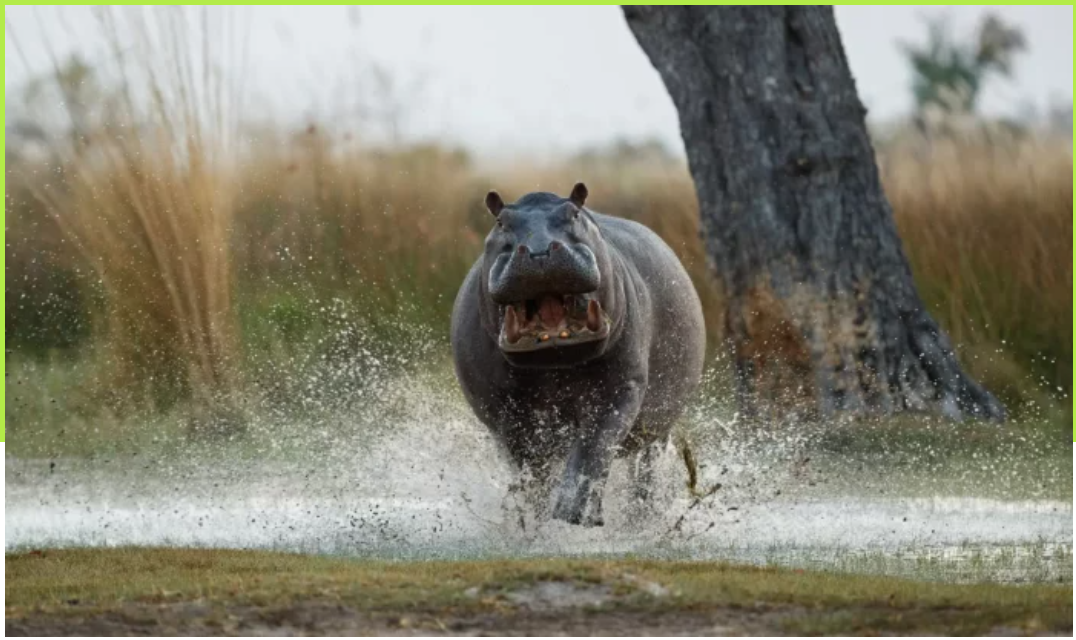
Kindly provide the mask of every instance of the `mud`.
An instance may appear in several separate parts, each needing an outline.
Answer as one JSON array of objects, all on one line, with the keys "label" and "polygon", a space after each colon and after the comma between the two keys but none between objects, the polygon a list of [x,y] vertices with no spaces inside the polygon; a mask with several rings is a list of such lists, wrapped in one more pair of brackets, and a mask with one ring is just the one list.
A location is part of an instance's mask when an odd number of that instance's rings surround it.
[{"label": "mud", "polygon": [[146,606],[133,604],[122,611],[99,616],[40,617],[6,623],[7,636],[127,636],[173,635],[206,636],[231,635],[262,636],[328,635],[337,636],[575,636],[598,635],[623,636],[669,636],[782,635],[781,621],[794,612],[778,610],[748,611],[733,609],[703,614],[691,613],[594,612],[575,609],[533,611],[524,609],[513,615],[490,615],[461,617],[424,614],[398,615],[373,615],[328,602],[298,602],[290,608],[269,610],[250,607],[214,607],[196,604]]}]

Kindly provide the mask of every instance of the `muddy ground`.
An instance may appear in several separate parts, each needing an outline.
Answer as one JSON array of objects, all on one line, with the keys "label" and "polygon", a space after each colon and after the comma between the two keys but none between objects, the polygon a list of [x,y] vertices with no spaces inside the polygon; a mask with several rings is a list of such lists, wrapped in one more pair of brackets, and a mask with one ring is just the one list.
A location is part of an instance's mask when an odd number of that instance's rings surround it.
[{"label": "muddy ground", "polygon": [[670,636],[785,635],[782,622],[798,614],[795,609],[728,609],[703,613],[689,612],[649,612],[553,610],[467,616],[395,615],[365,613],[340,604],[313,601],[298,603],[289,608],[268,610],[252,607],[219,607],[196,602],[177,605],[131,605],[119,611],[87,616],[36,616],[7,622],[5,629],[8,636],[279,636],[581,636],[604,635],[627,636]]},{"label": "muddy ground", "polygon": [[[947,631],[948,618],[959,618],[961,610],[934,610],[935,623],[920,621],[902,625],[903,614],[880,607],[848,607],[822,611],[760,602],[748,607],[717,607],[707,611],[643,611],[587,609],[569,606],[535,609],[524,607],[504,612],[469,615],[439,614],[419,611],[410,613],[367,612],[330,600],[308,600],[281,607],[227,606],[199,601],[168,604],[128,604],[114,611],[81,614],[74,611],[63,615],[35,614],[5,622],[6,636],[492,636],[775,636],[808,634],[905,635],[962,634],[962,631]],[[1046,628],[1030,619],[1026,626],[993,625],[979,631],[977,635],[1016,636],[1071,636],[1071,627]]]}]

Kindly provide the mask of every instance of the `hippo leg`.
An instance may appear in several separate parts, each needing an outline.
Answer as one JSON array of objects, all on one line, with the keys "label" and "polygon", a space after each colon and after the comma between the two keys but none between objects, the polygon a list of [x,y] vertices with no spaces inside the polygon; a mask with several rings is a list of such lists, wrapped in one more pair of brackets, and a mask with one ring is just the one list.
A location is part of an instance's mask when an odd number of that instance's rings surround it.
[{"label": "hippo leg", "polygon": [[629,381],[616,390],[613,401],[602,414],[593,416],[582,425],[581,436],[574,444],[569,454],[563,478],[557,491],[553,517],[574,524],[580,524],[590,527],[603,525],[602,502],[602,490],[608,475],[609,467],[619,445],[632,426],[642,405],[644,384],[634,381]]},{"label": "hippo leg", "polygon": [[666,443],[662,439],[644,446],[633,458],[630,465],[630,502],[628,506],[628,511],[632,522],[639,522],[644,521],[657,514],[656,488],[655,484],[656,474],[656,465]]},{"label": "hippo leg", "polygon": [[636,455],[631,470],[632,496],[635,502],[639,504],[648,504],[652,502],[654,495],[654,466],[657,455],[657,442],[644,446]]},{"label": "hippo leg", "polygon": [[550,469],[547,463],[534,462],[527,465],[522,476],[521,484],[525,498],[538,517],[543,517],[548,513],[549,501],[549,485]]}]

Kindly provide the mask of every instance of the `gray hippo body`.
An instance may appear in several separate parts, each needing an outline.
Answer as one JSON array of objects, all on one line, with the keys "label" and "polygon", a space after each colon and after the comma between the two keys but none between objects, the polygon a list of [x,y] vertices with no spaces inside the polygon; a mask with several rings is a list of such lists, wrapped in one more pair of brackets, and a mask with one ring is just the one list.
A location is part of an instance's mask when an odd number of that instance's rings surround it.
[{"label": "gray hippo body", "polygon": [[666,444],[673,425],[700,380],[705,348],[704,322],[698,295],[675,254],[655,233],[637,223],[596,213],[585,208],[586,188],[579,183],[567,199],[548,193],[533,193],[508,206],[492,191],[486,203],[498,222],[486,240],[485,253],[469,272],[456,298],[452,319],[451,336],[457,377],[472,408],[521,469],[525,468],[544,489],[554,461],[567,459],[563,477],[552,495],[554,518],[589,526],[602,525],[602,488],[614,455],[637,455],[633,470],[637,499],[646,500],[650,496],[651,464],[656,447]]}]

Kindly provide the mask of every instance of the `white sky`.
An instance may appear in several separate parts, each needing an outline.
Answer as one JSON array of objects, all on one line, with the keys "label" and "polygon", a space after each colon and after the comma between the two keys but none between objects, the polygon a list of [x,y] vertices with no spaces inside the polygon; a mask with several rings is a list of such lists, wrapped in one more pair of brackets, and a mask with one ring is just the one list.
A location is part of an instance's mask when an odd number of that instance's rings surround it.
[{"label": "white sky", "polygon": [[[449,139],[484,152],[499,155],[549,154],[621,136],[639,139],[654,136],[681,150],[676,113],[659,78],[631,35],[617,7],[311,7],[268,6],[237,9],[237,43],[248,37],[246,64],[232,66],[246,78],[248,108],[253,116],[295,121],[307,114],[337,120],[344,128],[355,104],[376,90],[366,64],[372,60],[383,66],[398,85],[418,87],[398,91],[405,135]],[[974,6],[938,7],[838,7],[837,18],[860,92],[874,119],[888,119],[906,113],[911,105],[908,68],[896,46],[896,41],[925,39],[922,15],[949,14],[958,33],[970,33],[987,8]],[[1030,50],[1018,58],[1015,80],[991,82],[983,97],[983,110],[994,113],[1017,113],[1025,104],[1043,108],[1053,101],[1072,101],[1072,6],[990,8],[1024,30]],[[99,32],[86,7],[39,8],[21,6],[6,8],[6,88],[48,67],[48,47],[61,56],[77,50],[100,60]]]}]

